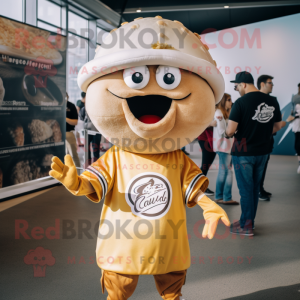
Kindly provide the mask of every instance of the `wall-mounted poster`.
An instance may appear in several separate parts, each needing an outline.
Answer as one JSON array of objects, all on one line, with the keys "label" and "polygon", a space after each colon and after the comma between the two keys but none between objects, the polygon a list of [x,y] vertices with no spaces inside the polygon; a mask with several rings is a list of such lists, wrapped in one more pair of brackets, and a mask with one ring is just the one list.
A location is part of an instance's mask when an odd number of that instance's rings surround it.
[{"label": "wall-mounted poster", "polygon": [[65,129],[66,123],[65,119],[66,71],[66,38],[60,34],[51,32],[17,22],[0,16],[0,188],[11,186],[47,176],[50,169],[51,159],[53,155],[63,158],[65,151]]}]

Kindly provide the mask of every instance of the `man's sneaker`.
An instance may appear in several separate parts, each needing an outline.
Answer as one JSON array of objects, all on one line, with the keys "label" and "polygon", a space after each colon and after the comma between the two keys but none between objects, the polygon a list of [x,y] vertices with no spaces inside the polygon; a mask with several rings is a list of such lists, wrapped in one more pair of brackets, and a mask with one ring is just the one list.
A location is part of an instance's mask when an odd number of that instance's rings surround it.
[{"label": "man's sneaker", "polygon": [[[237,221],[233,223],[232,222],[231,227],[240,227],[240,225],[239,221]],[[253,226],[252,228],[254,231],[255,227],[255,226]]]},{"label": "man's sneaker", "polygon": [[269,197],[272,196],[272,193],[268,192],[263,189],[261,189],[260,193]]},{"label": "man's sneaker", "polygon": [[208,187],[204,193],[205,195],[210,196],[214,195],[214,193],[215,192],[211,191]]},{"label": "man's sneaker", "polygon": [[300,164],[297,170],[297,174],[300,174]]},{"label": "man's sneaker", "polygon": [[259,194],[259,200],[264,201],[270,201],[270,197],[267,196],[267,195],[260,193]]},{"label": "man's sneaker", "polygon": [[[242,228],[239,226],[239,222],[237,222],[233,224],[232,223],[230,230],[230,231],[232,234],[236,234],[248,236],[252,236],[254,235],[253,230],[252,228]],[[236,224],[238,223],[238,225]]]}]

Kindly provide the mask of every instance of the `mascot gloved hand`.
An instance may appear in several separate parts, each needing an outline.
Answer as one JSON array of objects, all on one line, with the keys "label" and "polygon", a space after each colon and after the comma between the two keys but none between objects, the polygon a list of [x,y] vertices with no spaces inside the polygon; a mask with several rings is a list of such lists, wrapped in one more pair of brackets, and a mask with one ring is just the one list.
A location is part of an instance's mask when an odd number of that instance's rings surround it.
[{"label": "mascot gloved hand", "polygon": [[189,242],[187,236],[187,225],[186,209],[200,204],[206,222],[203,232],[204,237],[213,238],[219,219],[228,227],[230,222],[224,210],[203,194],[209,185],[208,179],[194,162],[181,151],[182,147],[190,143],[205,130],[213,119],[216,105],[222,98],[225,86],[223,77],[199,35],[190,31],[182,23],[157,17],[153,18],[139,18],[130,23],[126,22],[119,28],[111,31],[102,44],[96,50],[95,58],[84,65],[78,73],[78,84],[81,90],[86,92],[86,110],[93,124],[113,145],[101,158],[91,165],[78,177],[72,164],[66,158],[65,165],[55,159],[51,174],[63,183],[73,195],[84,195],[95,203],[104,201],[97,238],[96,256],[98,266],[102,269],[101,286],[108,291],[108,300],[126,300],[133,294],[138,282],[139,275],[153,275],[159,293],[163,299],[179,300],[186,276],[187,270],[191,264]]},{"label": "mascot gloved hand", "polygon": [[219,220],[221,219],[224,224],[229,227],[230,225],[230,221],[225,211],[218,205],[213,201],[208,198],[202,191],[199,191],[195,198],[197,198],[195,200],[199,206],[203,209],[203,215],[206,222],[203,231],[202,235],[205,239],[207,236],[210,240],[214,237],[217,227]]},{"label": "mascot gloved hand", "polygon": [[77,170],[73,160],[71,156],[68,154],[64,157],[65,164],[57,157],[52,157],[51,172],[50,170],[49,175],[59,181],[71,192],[76,195],[78,195],[81,193],[85,195],[86,194],[94,192],[94,190],[89,181],[82,178],[77,175]]},{"label": "mascot gloved hand", "polygon": [[77,174],[77,170],[72,158],[69,154],[65,156],[65,164],[63,164],[61,160],[57,157],[52,157],[51,172],[50,170],[49,175],[61,182],[67,189],[72,190],[77,190],[79,185],[79,177]]}]

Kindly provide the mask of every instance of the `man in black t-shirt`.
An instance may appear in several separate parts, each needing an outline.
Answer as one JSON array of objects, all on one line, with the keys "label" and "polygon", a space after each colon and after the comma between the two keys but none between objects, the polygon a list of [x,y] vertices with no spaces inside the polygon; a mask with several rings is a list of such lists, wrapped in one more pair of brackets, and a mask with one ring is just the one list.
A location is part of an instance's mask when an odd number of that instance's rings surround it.
[{"label": "man in black t-shirt", "polygon": [[235,90],[239,91],[241,97],[235,101],[230,114],[227,128],[225,134],[226,137],[235,137],[231,153],[233,157],[236,178],[241,198],[241,205],[242,213],[239,221],[231,225],[231,232],[235,234],[248,235],[253,235],[254,224],[259,196],[260,184],[267,159],[271,151],[270,146],[272,134],[278,131],[281,127],[281,114],[279,105],[275,98],[261,92],[255,88],[253,78],[251,74],[247,72],[241,72],[236,75],[236,79],[230,82],[235,83]]},{"label": "man in black t-shirt", "polygon": [[78,122],[78,115],[77,110],[74,104],[68,101],[69,97],[67,93],[66,94],[66,143],[65,141],[66,149],[66,154],[70,154],[72,157],[76,167],[81,167],[80,162],[77,151],[77,145],[74,133],[72,132],[75,128]]}]

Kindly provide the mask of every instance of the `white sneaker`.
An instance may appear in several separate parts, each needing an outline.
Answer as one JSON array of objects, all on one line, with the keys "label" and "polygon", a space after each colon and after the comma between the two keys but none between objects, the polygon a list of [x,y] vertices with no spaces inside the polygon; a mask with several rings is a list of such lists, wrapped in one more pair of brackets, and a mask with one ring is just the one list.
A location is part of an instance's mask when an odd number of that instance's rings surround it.
[{"label": "white sneaker", "polygon": [[300,174],[300,164],[297,170],[297,173]]}]

